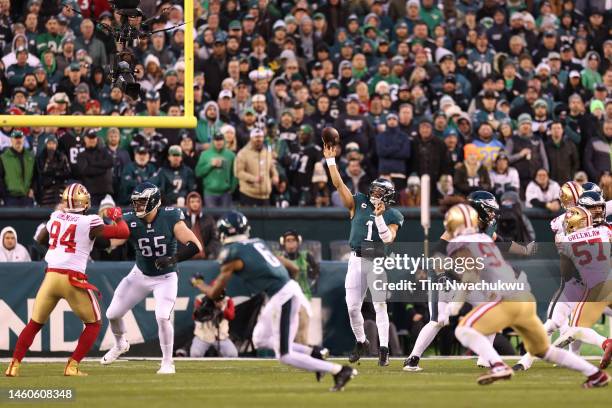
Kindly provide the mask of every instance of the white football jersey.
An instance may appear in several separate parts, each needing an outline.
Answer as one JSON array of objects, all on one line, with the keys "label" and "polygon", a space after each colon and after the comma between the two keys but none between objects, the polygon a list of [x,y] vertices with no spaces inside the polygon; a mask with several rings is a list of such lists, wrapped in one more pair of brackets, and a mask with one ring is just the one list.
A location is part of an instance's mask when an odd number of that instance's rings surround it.
[{"label": "white football jersey", "polygon": [[[479,270],[479,274],[482,281],[496,284],[501,283],[513,283],[522,282],[525,291],[529,291],[529,286],[525,279],[524,281],[517,279],[513,268],[506,261],[490,236],[483,233],[474,233],[470,234],[460,235],[452,239],[449,243],[447,250],[449,256],[460,249],[467,248],[474,259],[475,269]],[[501,290],[497,291],[490,291],[489,294],[496,294],[502,297],[509,297],[517,294]]]},{"label": "white football jersey", "polygon": [[46,227],[49,234],[49,248],[46,254],[45,259],[49,268],[65,269],[85,273],[87,264],[94,242],[89,235],[92,228],[103,225],[102,219],[97,215],[88,215],[76,214],[59,211],[55,211],[51,215]]},{"label": "white football jersey", "polygon": [[611,255],[610,246],[612,233],[608,224],[595,227],[588,227],[564,236],[561,248],[562,253],[571,259],[574,264],[587,288],[590,289],[607,280],[612,280],[612,273],[610,255]]}]

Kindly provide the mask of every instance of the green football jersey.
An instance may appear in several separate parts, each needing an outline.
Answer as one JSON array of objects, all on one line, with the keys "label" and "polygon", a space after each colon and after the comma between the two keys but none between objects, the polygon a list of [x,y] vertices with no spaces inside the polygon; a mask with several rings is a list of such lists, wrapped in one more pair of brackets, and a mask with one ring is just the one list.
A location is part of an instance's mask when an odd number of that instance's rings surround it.
[{"label": "green football jersey", "polygon": [[180,209],[172,207],[160,207],[156,216],[152,223],[147,223],[142,219],[137,217],[134,212],[125,213],[123,217],[130,229],[130,234],[129,241],[135,250],[136,258],[136,264],[143,273],[148,276],[157,276],[172,272],[177,272],[178,268],[177,264],[161,269],[156,268],[155,264],[155,260],[161,257],[175,255],[177,251],[177,241],[174,235],[174,227],[176,223],[184,219],[184,214]]},{"label": "green football jersey", "polygon": [[[349,244],[352,250],[357,252],[361,252],[362,246],[374,243],[383,243],[379,236],[375,221],[374,206],[369,200],[368,196],[362,193],[358,193],[353,196],[355,205],[355,210],[354,215],[351,221],[351,229],[350,233]],[[400,229],[403,224],[404,217],[396,208],[387,208],[383,214],[383,218],[387,225],[396,224]]]},{"label": "green football jersey", "polygon": [[225,245],[221,251],[218,260],[221,265],[228,263],[235,260],[241,260],[244,265],[243,269],[233,272],[242,279],[248,289],[254,294],[264,292],[271,297],[281,289],[290,279],[288,272],[281,262],[270,250],[266,245],[264,241],[258,238],[254,238],[240,242],[236,242]]}]

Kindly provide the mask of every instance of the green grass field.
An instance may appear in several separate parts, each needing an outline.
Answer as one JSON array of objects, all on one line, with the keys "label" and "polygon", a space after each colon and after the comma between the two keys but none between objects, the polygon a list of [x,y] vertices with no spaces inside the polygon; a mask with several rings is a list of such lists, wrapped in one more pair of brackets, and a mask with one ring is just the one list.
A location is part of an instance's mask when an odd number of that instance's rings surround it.
[{"label": "green grass field", "polygon": [[[75,401],[70,403],[52,403],[52,407],[77,406],[114,408],[123,407],[242,407],[282,408],[367,407],[371,408],[404,407],[523,407],[611,407],[612,387],[588,390],[579,387],[583,380],[581,375],[539,362],[529,371],[516,374],[512,380],[479,387],[474,380],[483,370],[475,367],[475,360],[424,360],[421,365],[426,370],[418,373],[401,372],[402,360],[393,360],[389,367],[379,368],[374,360],[367,360],[358,365],[359,375],[340,393],[327,392],[332,380],[328,375],[319,383],[315,382],[314,375],[282,366],[275,361],[209,361],[176,361],[177,374],[173,376],[155,375],[159,363],[152,361],[119,361],[111,366],[104,367],[93,361],[83,362],[82,369],[91,375],[83,378],[62,377],[63,363],[27,363],[22,366],[22,376],[18,378],[0,378],[0,389],[6,394],[6,388],[74,388],[76,393]],[[43,402],[33,403],[19,402],[13,406],[45,406]],[[0,406],[6,406],[7,399],[2,399]]]}]

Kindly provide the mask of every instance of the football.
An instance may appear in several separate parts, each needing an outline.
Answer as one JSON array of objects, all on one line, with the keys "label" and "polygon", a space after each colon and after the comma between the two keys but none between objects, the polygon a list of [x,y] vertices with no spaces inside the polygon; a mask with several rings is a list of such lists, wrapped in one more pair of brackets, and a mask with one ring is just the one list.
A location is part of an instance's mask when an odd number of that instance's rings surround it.
[{"label": "football", "polygon": [[324,146],[334,146],[339,143],[340,139],[340,136],[338,132],[335,128],[331,127],[325,127],[322,132],[322,138]]}]

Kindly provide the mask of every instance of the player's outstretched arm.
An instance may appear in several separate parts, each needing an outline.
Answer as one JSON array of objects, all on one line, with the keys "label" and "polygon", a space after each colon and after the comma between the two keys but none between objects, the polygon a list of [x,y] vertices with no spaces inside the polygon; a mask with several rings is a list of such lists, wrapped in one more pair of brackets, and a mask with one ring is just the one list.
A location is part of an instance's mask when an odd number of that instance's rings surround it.
[{"label": "player's outstretched arm", "polygon": [[90,239],[99,238],[107,240],[114,239],[119,239],[124,240],[129,238],[130,233],[128,225],[122,218],[123,214],[121,208],[117,207],[106,209],[106,217],[115,223],[111,225],[102,225],[92,228],[90,232]]},{"label": "player's outstretched arm", "polygon": [[351,218],[353,217],[355,204],[351,192],[344,183],[341,177],[335,162],[335,147],[331,146],[325,145],[323,149],[323,153],[327,163],[329,170],[332,182],[339,194],[344,206],[350,211]]}]

